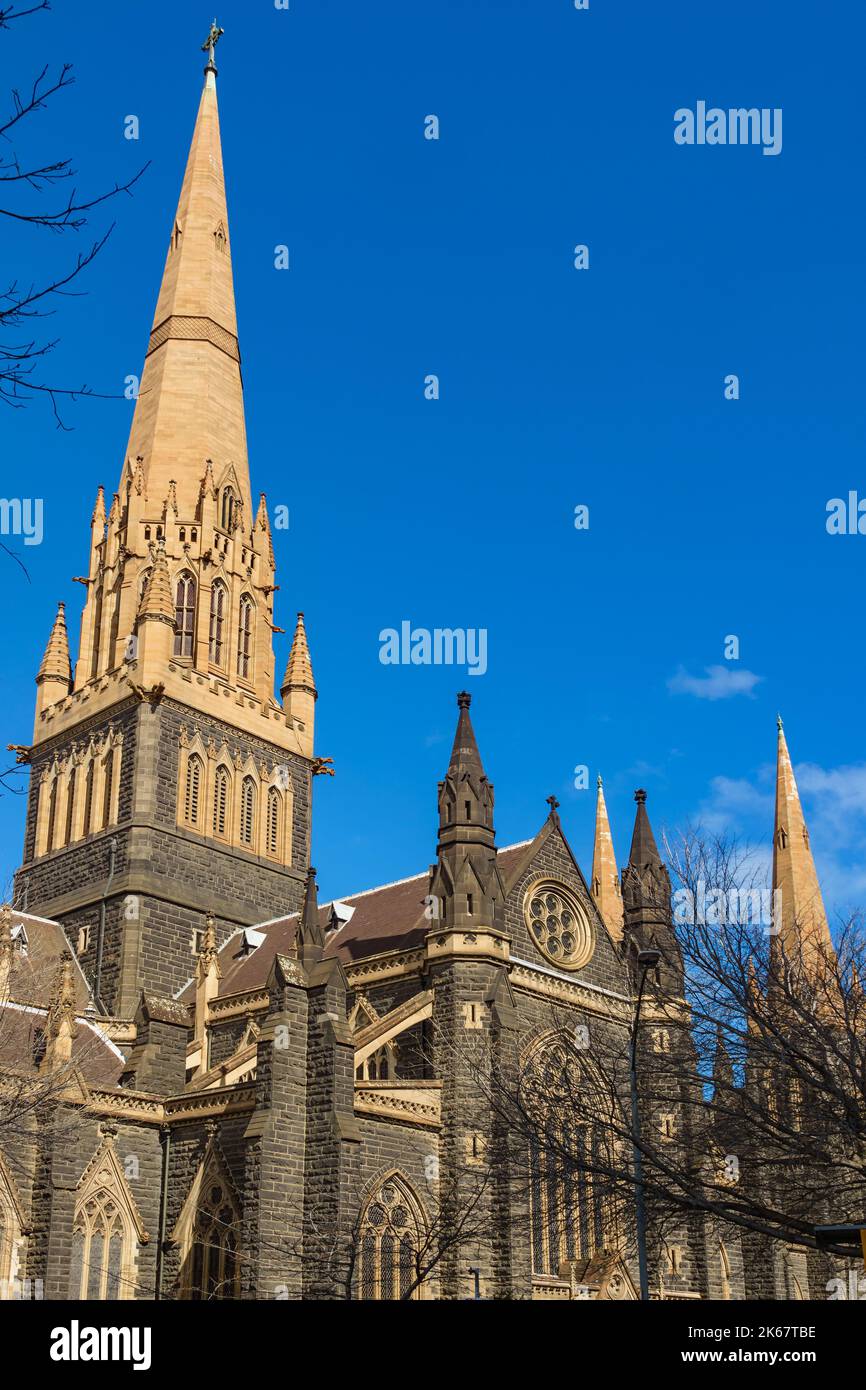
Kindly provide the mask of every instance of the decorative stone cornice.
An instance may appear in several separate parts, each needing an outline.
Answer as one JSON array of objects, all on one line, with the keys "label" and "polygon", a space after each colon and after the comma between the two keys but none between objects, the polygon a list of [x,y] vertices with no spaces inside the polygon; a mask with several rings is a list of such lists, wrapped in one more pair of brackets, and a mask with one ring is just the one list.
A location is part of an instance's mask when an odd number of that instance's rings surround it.
[{"label": "decorative stone cornice", "polygon": [[522,962],[512,962],[509,976],[512,986],[537,996],[579,1006],[584,1009],[625,1025],[630,1023],[632,1012],[632,1004],[630,999],[576,980],[566,979],[558,975]]},{"label": "decorative stone cornice", "polygon": [[355,1082],[355,1111],[425,1128],[439,1128],[441,1124],[441,1083],[437,1081],[393,1081],[375,1083]]},{"label": "decorative stone cornice", "polygon": [[345,971],[349,987],[353,989],[365,983],[399,977],[421,972],[426,964],[427,957],[425,947],[412,950],[381,953],[347,965]]},{"label": "decorative stone cornice", "polygon": [[509,961],[510,947],[510,938],[503,932],[487,927],[479,927],[476,931],[462,928],[442,929],[430,931],[425,939],[426,960],[431,961],[452,956],[493,959],[500,963]]}]

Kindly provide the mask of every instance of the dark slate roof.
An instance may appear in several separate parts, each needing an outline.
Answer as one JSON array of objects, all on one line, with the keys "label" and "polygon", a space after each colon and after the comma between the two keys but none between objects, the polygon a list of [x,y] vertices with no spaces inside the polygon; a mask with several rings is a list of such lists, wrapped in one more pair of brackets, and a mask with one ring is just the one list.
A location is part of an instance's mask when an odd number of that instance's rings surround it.
[{"label": "dark slate roof", "polygon": [[[345,965],[382,952],[412,948],[421,944],[431,925],[424,912],[424,901],[428,890],[429,874],[425,873],[319,905],[319,922],[324,932],[330,925],[334,903],[355,909],[350,918],[340,929],[326,935],[325,957],[338,957]],[[222,973],[219,992],[220,996],[261,988],[266,981],[275,956],[292,954],[300,914],[294,914],[258,924],[251,930],[266,935],[264,942],[245,954],[243,930],[236,931],[220,948],[219,956]],[[497,861],[506,880],[531,840],[499,850]],[[194,981],[190,981],[177,997],[181,1003],[193,1002],[195,997]]]},{"label": "dark slate roof", "polygon": [[[48,1013],[47,1009],[7,1002],[0,1006],[0,1065],[19,1071],[38,1073],[38,1033],[45,1030]],[[101,1088],[115,1087],[126,1064],[121,1052],[100,1030],[96,1024],[79,1017],[76,1021],[76,1028],[72,1046],[71,1065],[79,1070],[90,1085]]]},{"label": "dark slate roof", "polygon": [[[0,1064],[21,1071],[38,1071],[35,1055],[39,1031],[44,1030],[51,997],[58,982],[62,955],[71,953],[64,930],[58,922],[13,910],[11,924],[16,946],[7,998],[0,1006]],[[78,1068],[89,1083],[97,1087],[115,1086],[125,1066],[123,1055],[96,1024],[82,1016],[92,1001],[88,985],[79,963],[73,954],[73,974],[76,1003],[76,1029],[72,1047],[72,1065]],[[26,935],[26,950],[21,948],[21,927]]]},{"label": "dark slate roof", "polygon": [[[11,920],[13,934],[20,943],[21,937],[17,929],[23,927],[27,940],[26,951],[15,949],[8,997],[18,1002],[47,1006],[57,982],[62,955],[71,951],[62,925],[56,921],[13,910]],[[92,1001],[89,987],[77,959],[73,953],[76,1008],[82,1014]]]}]

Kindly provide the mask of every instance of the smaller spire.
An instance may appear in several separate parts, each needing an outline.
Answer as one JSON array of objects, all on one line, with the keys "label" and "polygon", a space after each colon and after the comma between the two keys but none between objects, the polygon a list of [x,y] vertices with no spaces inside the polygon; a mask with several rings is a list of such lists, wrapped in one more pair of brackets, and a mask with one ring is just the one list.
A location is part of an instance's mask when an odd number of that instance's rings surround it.
[{"label": "smaller spire", "polygon": [[106,517],[104,489],[101,483],[98,488],[91,520],[91,526],[104,526]]},{"label": "smaller spire", "polygon": [[194,1036],[201,1045],[197,1074],[203,1074],[208,1068],[207,1027],[211,1000],[218,996],[221,970],[216,934],[216,927],[214,915],[210,911],[206,917],[206,923],[196,967],[195,977]]},{"label": "smaller spire", "polygon": [[314,680],[303,612],[298,612],[296,628],[283,682],[280,689],[281,696],[285,697],[287,693],[293,690],[307,691],[315,697],[317,693]]},{"label": "smaller spire", "polygon": [[175,622],[175,614],[164,538],[160,538],[153,553],[153,563],[143,591],[138,613],[138,622],[156,620],[168,623],[173,627]]},{"label": "smaller spire", "polygon": [[485,775],[469,711],[471,700],[471,694],[463,690],[457,694],[457,703],[459,711],[458,722],[451,754],[448,771],[448,775],[470,772]]},{"label": "smaller spire", "polygon": [[62,955],[59,976],[49,1004],[45,1030],[46,1048],[39,1069],[43,1072],[54,1070],[70,1062],[75,1032],[75,1008],[76,1004],[73,961],[70,953],[66,950]]},{"label": "smaller spire", "polygon": [[601,776],[597,780],[597,802],[591,885],[592,896],[611,935],[615,941],[621,940],[623,932],[623,905],[615,854]]},{"label": "smaller spire", "polygon": [[629,858],[629,864],[641,871],[650,865],[657,866],[661,865],[661,859],[646,809],[647,794],[644,789],[640,788],[634,792],[634,799],[637,804],[637,809]]},{"label": "smaller spire", "polygon": [[37,677],[37,685],[47,681],[56,682],[64,685],[68,694],[71,677],[69,646],[65,617],[65,603],[61,601],[58,605],[58,609],[49,639]]},{"label": "smaller spire", "polygon": [[323,957],[324,937],[319,921],[316,878],[316,870],[310,865],[307,876],[304,901],[297,933],[298,954],[304,964],[314,963]]}]

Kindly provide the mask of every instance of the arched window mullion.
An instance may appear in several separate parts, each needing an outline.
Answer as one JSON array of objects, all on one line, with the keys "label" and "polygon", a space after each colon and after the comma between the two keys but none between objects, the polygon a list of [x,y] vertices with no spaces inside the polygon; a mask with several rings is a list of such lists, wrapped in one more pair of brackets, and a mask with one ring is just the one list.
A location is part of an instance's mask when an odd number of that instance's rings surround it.
[{"label": "arched window mullion", "polygon": [[176,657],[191,658],[194,652],[196,597],[196,581],[191,573],[185,571],[178,577],[175,594],[175,634],[173,651]]}]

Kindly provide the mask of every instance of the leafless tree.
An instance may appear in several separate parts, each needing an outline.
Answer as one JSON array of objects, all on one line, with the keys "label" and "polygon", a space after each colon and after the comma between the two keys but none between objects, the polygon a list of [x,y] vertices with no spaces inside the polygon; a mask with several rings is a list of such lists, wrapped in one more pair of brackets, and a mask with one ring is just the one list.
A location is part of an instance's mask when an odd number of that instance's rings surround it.
[{"label": "leafless tree", "polygon": [[[815,949],[803,958],[791,959],[767,914],[766,872],[760,856],[742,843],[695,829],[665,843],[672,883],[675,939],[685,972],[686,1001],[664,995],[652,975],[647,982],[638,1050],[639,1132],[632,1125],[629,1098],[629,1032],[596,1027],[575,1031],[574,1014],[552,1009],[551,1026],[564,1039],[555,1064],[529,1060],[514,1077],[491,1073],[490,1100],[510,1129],[564,1171],[590,1175],[622,1212],[634,1203],[633,1146],[641,1151],[644,1184],[656,1239],[688,1217],[700,1216],[802,1249],[816,1249],[815,1225],[866,1219],[866,1008],[860,983],[866,963],[866,935],[859,915],[839,925],[832,949]],[[586,1145],[589,1125],[600,1131],[604,1141]],[[658,902],[658,916],[670,913],[670,904]],[[674,1117],[670,1126],[658,1122],[667,1112]]]},{"label": "leafless tree", "polygon": [[[130,194],[147,165],[127,181],[95,195],[81,195],[72,182],[77,175],[71,158],[18,153],[37,113],[45,110],[75,82],[71,64],[63,63],[53,74],[47,62],[25,87],[12,89],[10,110],[0,121],[0,217],[65,239],[87,228],[92,211],[122,193]],[[77,293],[82,275],[104,247],[113,230],[113,223],[89,244],[40,281],[22,282],[14,275],[0,290],[0,402],[19,410],[39,395],[49,400],[58,428],[66,428],[59,412],[59,400],[100,395],[87,385],[71,386],[45,379],[43,366],[60,339],[42,332],[36,322],[54,315],[58,301]],[[47,1],[27,7],[10,5],[0,11],[0,36],[15,21],[51,9]]]}]

